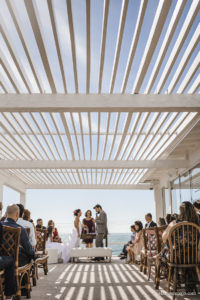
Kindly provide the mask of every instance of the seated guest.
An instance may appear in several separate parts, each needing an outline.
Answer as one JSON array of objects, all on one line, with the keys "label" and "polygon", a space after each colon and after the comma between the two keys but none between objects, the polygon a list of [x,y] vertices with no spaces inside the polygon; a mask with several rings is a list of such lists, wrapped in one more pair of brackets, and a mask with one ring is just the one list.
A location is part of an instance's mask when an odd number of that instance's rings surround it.
[{"label": "seated guest", "polygon": [[145,219],[147,223],[145,224],[145,228],[154,227],[158,226],[157,225],[152,219],[152,215],[153,214],[149,213],[145,215]]},{"label": "seated guest", "polygon": [[167,214],[165,218],[166,224],[167,225],[171,223],[172,221],[177,219],[178,215],[174,213],[175,214]]},{"label": "seated guest", "polygon": [[13,204],[12,204],[8,206],[6,211],[7,215],[7,219],[3,222],[2,223],[1,221],[2,225],[9,226],[15,228],[21,228],[20,242],[19,255],[19,266],[23,266],[29,263],[34,257],[34,250],[31,244],[30,244],[28,236],[26,231],[24,227],[16,223],[17,219],[18,221],[19,213],[19,208],[17,205]]},{"label": "seated guest", "polygon": [[[26,231],[24,227],[16,223],[19,217],[20,212],[19,207],[18,205],[12,204],[7,207],[6,213],[7,217],[5,221],[1,223],[3,224],[1,225],[9,226],[15,228],[21,228],[20,240],[19,255],[19,267],[28,264],[33,259],[35,259],[35,255],[34,250],[31,244],[30,244],[28,236]],[[26,291],[27,290],[22,289],[21,291],[21,295],[23,296],[27,296]],[[22,281],[24,285],[27,279],[27,278],[23,277]]]},{"label": "seated guest", "polygon": [[158,226],[162,226],[166,225],[165,219],[161,217],[159,217],[158,224]]},{"label": "seated guest", "polygon": [[[170,254],[168,242],[169,233],[171,228],[178,223],[181,222],[185,221],[194,223],[195,224],[199,225],[199,220],[198,216],[195,211],[194,207],[191,202],[187,201],[185,201],[181,203],[179,209],[179,214],[177,220],[174,220],[171,222],[163,233],[162,238],[164,243],[164,247],[163,249],[157,257],[157,260],[160,260],[161,264],[162,272],[165,274],[169,273],[168,272],[168,266],[167,262],[168,262],[170,258]],[[193,270],[190,275],[191,277],[193,272]],[[183,272],[182,276],[186,275]],[[187,270],[187,272],[190,272],[190,270]]]},{"label": "seated guest", "polygon": [[121,258],[119,259],[123,259],[127,258],[127,253],[128,255],[127,248],[127,247],[131,245],[134,241],[135,240],[136,232],[135,225],[131,225],[131,227],[130,227],[132,234],[131,232],[131,237],[130,241],[126,244],[124,246],[121,254],[120,255]]},{"label": "seated guest", "polygon": [[38,229],[46,229],[45,225],[44,227],[43,225],[43,221],[40,217],[39,219],[37,219],[36,231]]},{"label": "seated guest", "polygon": [[61,243],[62,242],[60,237],[59,236],[57,228],[56,229],[55,224],[53,220],[49,220],[48,224],[48,228],[50,226],[54,229],[52,229],[53,231],[52,232],[53,242]]},{"label": "seated guest", "polygon": [[194,208],[196,212],[199,216],[200,219],[200,200],[196,200],[193,204]]},{"label": "seated guest", "polygon": [[[24,206],[21,204],[17,204],[17,205],[19,208],[19,219],[17,220],[17,224],[18,224],[24,227],[25,228],[30,228],[29,240],[32,246],[35,247],[36,245],[35,231],[34,228],[33,224],[27,220],[29,218],[30,220],[30,212],[27,209],[26,211],[25,220],[24,217]],[[29,213],[27,213],[28,211]]]},{"label": "seated guest", "polygon": [[130,264],[136,263],[135,262],[135,255],[139,255],[143,247],[143,239],[142,232],[143,226],[141,221],[136,221],[134,225],[135,225],[136,232],[136,236],[134,241],[131,245],[127,247],[127,249],[129,256],[129,261],[126,262]]},{"label": "seated guest", "polygon": [[195,210],[194,207],[191,202],[187,201],[185,201],[181,203],[179,209],[180,212],[179,213],[177,220],[174,220],[171,222],[163,233],[162,238],[164,243],[167,241],[169,232],[171,228],[172,227],[176,224],[180,222],[181,222],[185,221],[194,223],[198,225],[199,225],[199,220],[198,215],[197,215]]},{"label": "seated guest", "polygon": [[[0,270],[3,270],[4,268],[4,276],[5,280],[4,283],[5,289],[4,291],[6,299],[13,299],[13,297],[16,293],[16,283],[15,274],[14,261],[12,257],[10,256],[0,256]],[[0,244],[2,244],[3,240],[3,232],[2,225],[0,222]],[[0,208],[1,211],[2,207],[2,205]]]},{"label": "seated guest", "polygon": [[66,258],[66,249],[65,244],[56,242],[53,241],[53,226],[49,225],[47,230],[48,232],[47,231],[47,236],[46,249],[57,249],[58,251],[58,259],[62,259],[64,262]]},{"label": "seated guest", "polygon": [[[5,212],[4,217],[3,215],[0,219],[0,222],[5,220],[6,218],[6,214]],[[2,202],[0,202],[0,211],[2,215],[3,205]]]},{"label": "seated guest", "polygon": [[31,220],[30,216],[31,214],[29,210],[28,209],[24,209],[23,220],[25,220],[31,222],[30,220]]}]

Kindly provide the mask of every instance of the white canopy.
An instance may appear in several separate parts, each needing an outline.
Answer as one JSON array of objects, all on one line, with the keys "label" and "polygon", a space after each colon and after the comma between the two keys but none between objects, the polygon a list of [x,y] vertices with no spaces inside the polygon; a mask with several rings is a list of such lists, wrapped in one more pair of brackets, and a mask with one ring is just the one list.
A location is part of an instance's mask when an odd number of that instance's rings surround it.
[{"label": "white canopy", "polygon": [[167,0],[114,1],[26,0],[0,0],[0,54],[1,58],[0,75],[0,172],[3,183],[20,188],[112,188],[145,189],[150,188],[156,182],[163,180],[164,185],[178,174],[200,160],[195,151],[199,149],[200,135],[200,106],[199,87],[200,83],[199,66],[200,61],[199,46],[200,26],[198,20],[200,4],[199,0],[188,1],[184,0],[176,1]]}]

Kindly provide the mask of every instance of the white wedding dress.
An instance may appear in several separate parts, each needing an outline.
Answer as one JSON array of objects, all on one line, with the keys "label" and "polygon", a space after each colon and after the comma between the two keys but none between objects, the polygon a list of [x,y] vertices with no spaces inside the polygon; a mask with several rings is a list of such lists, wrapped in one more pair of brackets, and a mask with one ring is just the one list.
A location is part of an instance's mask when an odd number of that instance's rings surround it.
[{"label": "white wedding dress", "polygon": [[[69,262],[71,255],[71,250],[72,248],[76,248],[80,247],[80,237],[78,237],[78,232],[76,228],[74,227],[72,230],[71,234],[69,236],[68,241],[65,245],[65,252],[64,257],[65,255],[64,262]],[[82,226],[80,220],[79,222],[79,231],[81,234],[82,230]]]}]

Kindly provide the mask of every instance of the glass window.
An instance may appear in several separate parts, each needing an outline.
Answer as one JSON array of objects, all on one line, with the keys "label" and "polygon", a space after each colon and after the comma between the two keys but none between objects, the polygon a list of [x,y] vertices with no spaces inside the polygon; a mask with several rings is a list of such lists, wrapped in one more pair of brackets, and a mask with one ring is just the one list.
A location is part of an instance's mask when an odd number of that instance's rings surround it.
[{"label": "glass window", "polygon": [[[189,201],[193,202],[200,198],[200,164],[199,164],[192,169],[186,172],[182,175],[175,179],[172,183],[172,212],[174,213],[178,213],[179,211],[179,206],[181,202],[185,201]],[[166,203],[166,214],[167,212],[167,201]]]}]

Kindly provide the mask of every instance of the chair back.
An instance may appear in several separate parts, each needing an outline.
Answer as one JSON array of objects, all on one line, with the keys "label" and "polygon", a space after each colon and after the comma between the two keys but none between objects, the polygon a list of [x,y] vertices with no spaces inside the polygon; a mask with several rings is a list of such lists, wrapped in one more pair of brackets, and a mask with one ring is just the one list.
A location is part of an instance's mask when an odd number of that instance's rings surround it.
[{"label": "chair back", "polygon": [[45,229],[37,229],[36,234],[36,241],[37,239],[36,247],[36,251],[42,251],[43,253],[44,254],[45,254],[46,246],[47,234],[47,230]]},{"label": "chair back", "polygon": [[156,227],[153,227],[149,228],[143,229],[143,233],[144,247],[146,253],[148,252],[152,253],[150,252],[155,252],[157,249],[156,231]]},{"label": "chair back", "polygon": [[200,226],[190,222],[182,222],[175,225],[170,229],[168,238],[170,250],[170,263],[175,264],[191,265],[200,263]]},{"label": "chair back", "polygon": [[157,245],[157,249],[158,253],[160,253],[163,247],[163,242],[162,235],[165,230],[166,230],[167,226],[168,225],[164,225],[162,226],[156,227],[156,233]]},{"label": "chair back", "polygon": [[27,233],[29,239],[30,233],[30,228],[25,228],[25,229]]},{"label": "chair back", "polygon": [[151,253],[156,251],[157,249],[156,231],[156,227],[149,227],[151,228],[147,228],[145,233],[147,241],[147,248],[148,252],[150,252]]},{"label": "chair back", "polygon": [[15,228],[7,226],[2,226],[3,233],[2,242],[0,245],[0,256],[12,256],[15,262],[15,267],[18,267],[19,251],[20,240],[21,228]]}]

